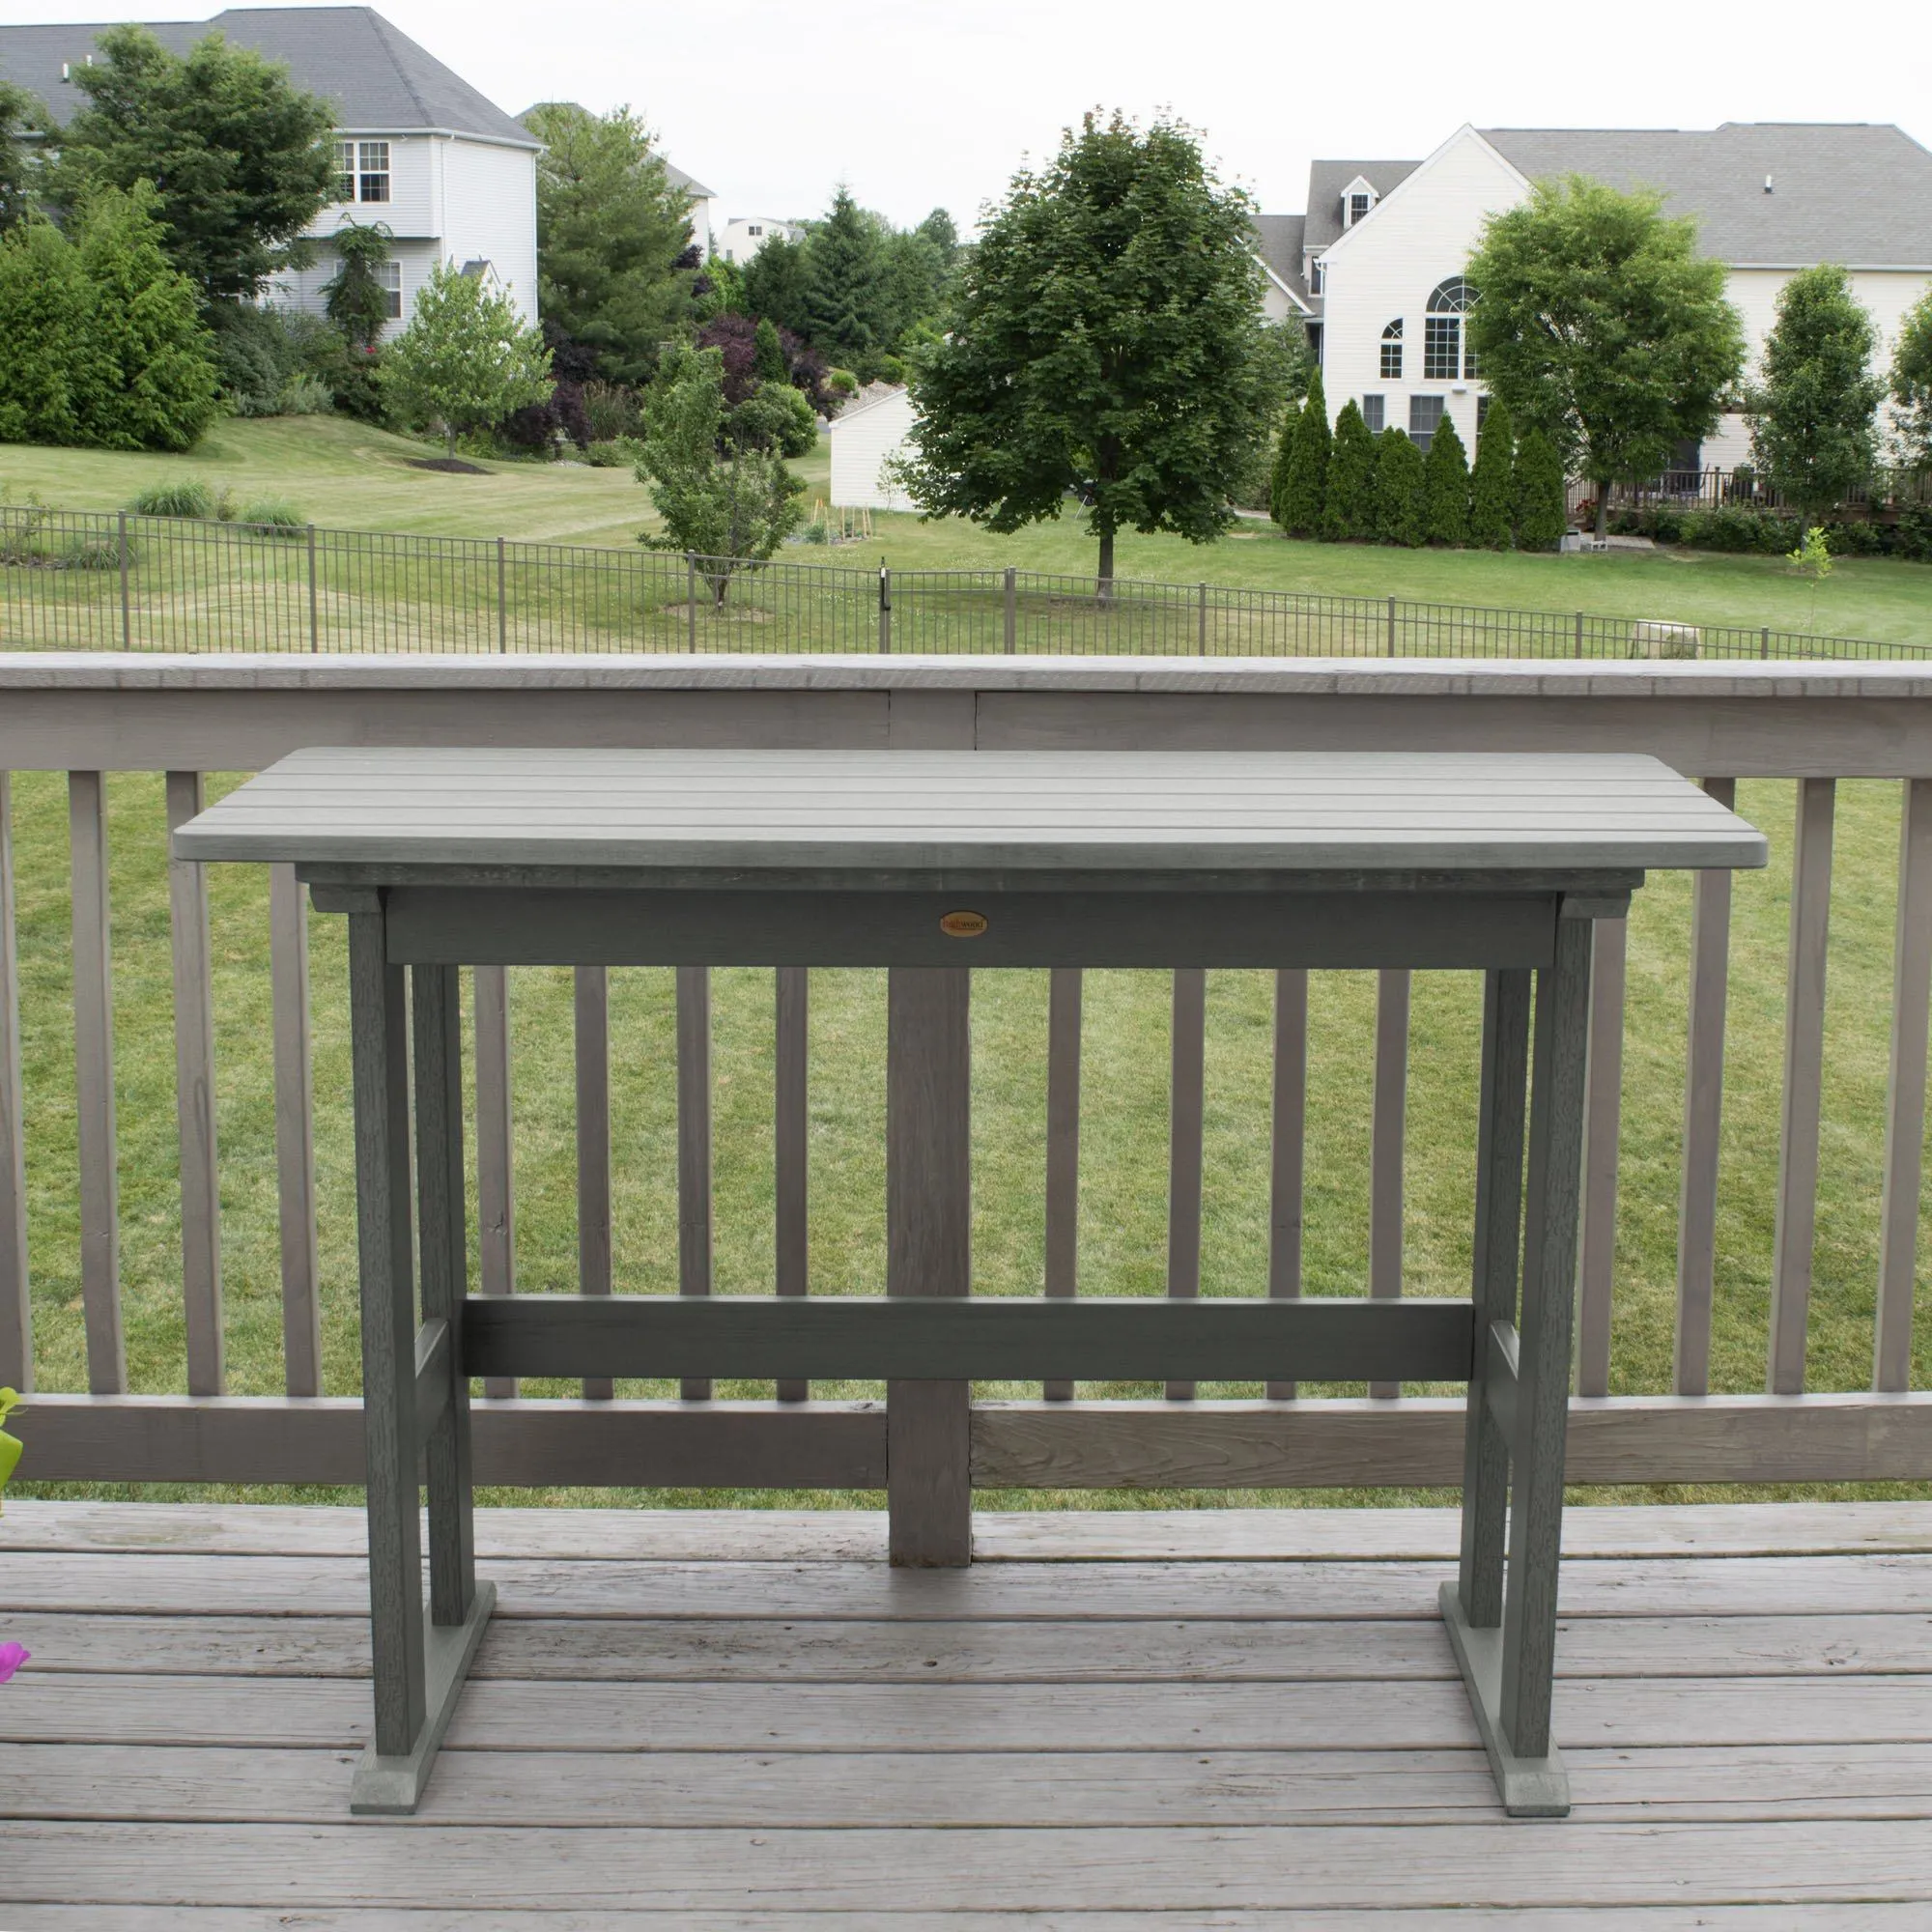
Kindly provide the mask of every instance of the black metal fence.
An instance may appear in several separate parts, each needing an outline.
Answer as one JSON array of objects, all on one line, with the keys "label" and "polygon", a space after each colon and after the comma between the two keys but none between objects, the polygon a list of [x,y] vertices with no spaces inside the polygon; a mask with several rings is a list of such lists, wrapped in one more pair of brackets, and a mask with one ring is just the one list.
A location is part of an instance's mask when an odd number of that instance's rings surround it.
[{"label": "black metal fence", "polygon": [[1874,642],[1782,630],[1299,593],[999,570],[896,570],[779,560],[764,562],[612,549],[0,507],[0,643],[10,648],[178,652],[697,652],[1548,658],[1931,658],[1932,642]]},{"label": "black metal fence", "polygon": [[[1638,508],[1655,503],[1686,509],[1714,509],[1727,506],[1775,511],[1797,509],[1748,465],[1728,469],[1713,468],[1668,471],[1641,484],[1614,483],[1608,487],[1611,508]],[[1889,469],[1875,471],[1865,484],[1851,489],[1839,508],[1873,515],[1932,502],[1932,471]],[[1572,507],[1595,495],[1595,485],[1573,481],[1569,491]]]}]

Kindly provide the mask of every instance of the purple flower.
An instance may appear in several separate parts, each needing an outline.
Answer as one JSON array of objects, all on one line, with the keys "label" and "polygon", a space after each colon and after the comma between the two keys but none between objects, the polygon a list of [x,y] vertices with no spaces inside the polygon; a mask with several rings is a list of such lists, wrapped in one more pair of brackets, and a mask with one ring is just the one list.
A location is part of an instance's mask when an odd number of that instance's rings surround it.
[{"label": "purple flower", "polygon": [[11,1680],[20,1666],[29,1661],[31,1654],[18,1642],[10,1641],[0,1644],[0,1684],[4,1684]]}]

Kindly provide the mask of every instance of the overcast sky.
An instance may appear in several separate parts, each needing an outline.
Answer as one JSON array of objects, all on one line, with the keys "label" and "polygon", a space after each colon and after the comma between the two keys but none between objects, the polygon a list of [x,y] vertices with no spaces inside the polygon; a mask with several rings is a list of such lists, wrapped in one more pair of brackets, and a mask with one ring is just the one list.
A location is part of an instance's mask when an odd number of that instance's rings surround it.
[{"label": "overcast sky", "polygon": [[[1061,128],[1093,103],[1144,115],[1165,107],[1204,131],[1208,152],[1271,213],[1301,212],[1312,156],[1421,156],[1465,121],[1481,126],[1711,127],[1724,120],[1891,121],[1932,145],[1932,9],[1922,0],[1864,0],[1836,12],[1788,0],[1363,0],[1320,7],[1266,0],[380,0],[378,11],[512,113],[540,99],[572,99],[599,111],[628,101],[659,131],[668,156],[719,193],[724,215],[805,215],[822,210],[836,182],[904,225],[944,205],[966,228],[1027,154],[1050,154]],[[0,20],[85,20],[113,16],[96,0],[0,0]],[[204,0],[159,3],[146,17],[193,18],[221,11]]]}]

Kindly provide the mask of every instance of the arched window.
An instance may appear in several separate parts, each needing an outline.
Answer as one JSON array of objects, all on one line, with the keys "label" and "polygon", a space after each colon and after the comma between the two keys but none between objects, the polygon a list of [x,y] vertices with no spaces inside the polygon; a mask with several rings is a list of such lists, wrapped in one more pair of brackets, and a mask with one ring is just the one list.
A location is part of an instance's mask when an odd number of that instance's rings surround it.
[{"label": "arched window", "polygon": [[1478,297],[1474,288],[1464,277],[1457,276],[1441,282],[1428,298],[1425,328],[1424,380],[1454,380],[1476,373],[1472,361],[1465,369],[1462,353],[1463,325],[1460,318],[1473,306]]},{"label": "arched window", "polygon": [[1404,326],[1401,317],[1389,323],[1382,332],[1380,351],[1380,377],[1384,380],[1400,380],[1403,374],[1403,339]]}]

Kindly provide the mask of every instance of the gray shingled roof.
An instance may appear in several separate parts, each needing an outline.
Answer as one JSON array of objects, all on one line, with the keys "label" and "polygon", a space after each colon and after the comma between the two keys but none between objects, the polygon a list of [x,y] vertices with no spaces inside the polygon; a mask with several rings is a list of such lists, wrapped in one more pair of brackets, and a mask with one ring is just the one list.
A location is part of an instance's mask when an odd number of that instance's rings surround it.
[{"label": "gray shingled roof", "polygon": [[1398,160],[1317,159],[1311,162],[1306,221],[1305,246],[1317,250],[1324,248],[1343,233],[1342,199],[1344,190],[1358,175],[1366,179],[1380,198],[1422,164],[1416,159]]},{"label": "gray shingled roof", "polygon": [[[338,128],[399,133],[437,128],[527,148],[540,146],[520,124],[367,6],[232,9],[204,21],[144,22],[169,50],[183,55],[211,31],[219,31],[232,43],[287,65],[295,84],[334,101]],[[56,125],[64,123],[83,101],[77,90],[62,82],[62,65],[82,66],[108,23],[71,25],[0,26],[0,73],[45,100]]]},{"label": "gray shingled roof", "polygon": [[1932,154],[1893,125],[1724,124],[1713,130],[1483,129],[1484,137],[1530,180],[1577,172],[1623,189],[1644,185],[1664,191],[1669,212],[1698,217],[1700,252],[1725,262],[1790,266],[1831,261],[1848,265],[1932,267]]},{"label": "gray shingled roof", "polygon": [[1301,214],[1278,215],[1262,214],[1254,218],[1258,243],[1257,251],[1269,270],[1304,302],[1312,304],[1303,274],[1303,241],[1305,216]]}]

